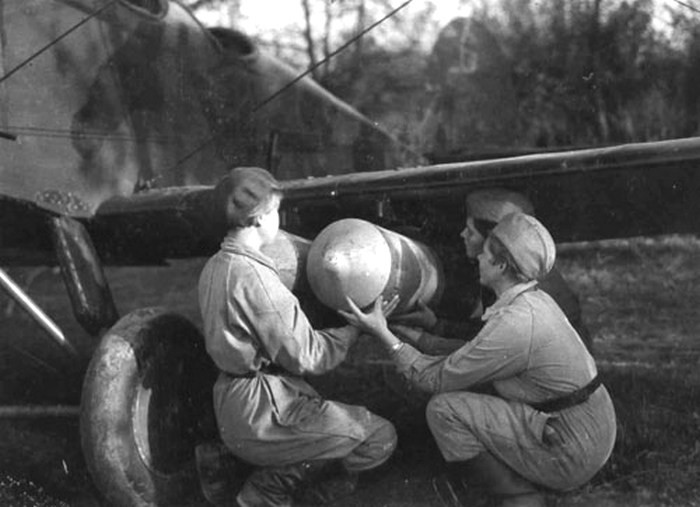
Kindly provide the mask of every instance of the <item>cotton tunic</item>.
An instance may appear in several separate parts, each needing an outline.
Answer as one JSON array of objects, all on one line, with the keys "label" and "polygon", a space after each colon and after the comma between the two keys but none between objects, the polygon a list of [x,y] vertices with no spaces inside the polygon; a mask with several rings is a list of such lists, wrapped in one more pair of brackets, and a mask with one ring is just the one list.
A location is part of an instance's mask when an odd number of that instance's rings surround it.
[{"label": "cotton tunic", "polygon": [[[467,460],[484,451],[491,452],[531,481],[557,489],[570,489],[588,481],[602,466],[611,454],[616,434],[616,421],[612,402],[604,386],[599,387],[585,403],[554,413],[544,413],[532,408],[533,404],[560,397],[584,386],[596,376],[597,372],[594,360],[560,308],[548,294],[537,288],[536,281],[511,287],[484,313],[485,325],[476,337],[448,356],[432,356],[423,354],[406,343],[393,354],[400,372],[414,385],[435,395],[428,405],[428,420],[438,445],[447,461]],[[498,396],[474,393],[475,387],[491,384]]]},{"label": "cotton tunic", "polygon": [[[230,235],[225,238],[220,251],[207,262],[200,277],[199,294],[207,351],[222,373],[214,386],[214,408],[222,440],[238,456],[256,465],[284,465],[311,459],[346,458],[346,468],[358,470],[370,468],[389,457],[396,444],[394,428],[390,423],[362,407],[324,400],[301,376],[305,374],[321,374],[332,369],[345,359],[348,350],[358,336],[358,331],[351,326],[334,329],[314,330],[301,308],[296,297],[283,285],[273,261],[261,253],[241,245]],[[276,367],[275,374],[269,373],[272,364]]]},{"label": "cotton tunic", "polygon": [[[579,299],[567,283],[555,265],[543,278],[538,281],[538,288],[551,296],[561,309],[580,337],[590,352],[593,352],[593,341],[588,329],[583,322],[581,308]],[[480,317],[474,317],[464,321],[454,321],[446,319],[440,319],[431,333],[445,337],[458,338],[463,341],[472,339],[484,325]],[[481,296],[480,303],[485,310],[495,302],[496,296],[490,288],[481,286]],[[447,348],[438,344],[428,345],[418,344],[423,352],[429,347],[436,353],[448,354],[456,349],[447,344]],[[479,283],[478,267],[474,266],[476,277],[473,283]]]}]

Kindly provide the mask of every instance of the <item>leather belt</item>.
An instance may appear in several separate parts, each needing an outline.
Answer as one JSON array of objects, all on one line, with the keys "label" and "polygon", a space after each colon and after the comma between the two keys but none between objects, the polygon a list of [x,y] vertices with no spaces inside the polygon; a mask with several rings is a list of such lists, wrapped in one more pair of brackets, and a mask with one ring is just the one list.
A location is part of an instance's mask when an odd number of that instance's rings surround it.
[{"label": "leather belt", "polygon": [[602,381],[597,374],[594,379],[585,386],[561,397],[538,403],[531,404],[532,407],[541,412],[557,412],[580,404],[586,401],[595,390],[602,384]]}]

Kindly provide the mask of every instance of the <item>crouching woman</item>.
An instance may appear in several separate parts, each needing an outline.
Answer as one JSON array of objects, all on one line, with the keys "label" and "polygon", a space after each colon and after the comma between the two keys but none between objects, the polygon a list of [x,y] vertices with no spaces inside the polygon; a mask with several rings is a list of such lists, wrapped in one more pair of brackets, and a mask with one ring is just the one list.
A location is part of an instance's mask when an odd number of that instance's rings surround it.
[{"label": "crouching woman", "polygon": [[488,236],[484,250],[478,257],[481,282],[495,291],[498,301],[483,314],[485,325],[474,339],[447,356],[426,356],[395,335],[409,342],[415,341],[422,331],[404,327],[390,329],[379,300],[367,314],[349,301],[352,311],[343,313],[348,321],[380,339],[387,347],[399,371],[415,386],[434,394],[427,406],[427,421],[437,444],[452,473],[468,485],[478,485],[501,499],[504,505],[544,505],[541,487],[564,491],[583,485],[605,464],[612,451],[616,435],[616,417],[609,393],[600,382],[594,360],[559,307],[546,292],[538,289],[537,280],[547,274],[555,261],[555,245],[548,231],[533,216],[515,212],[503,218]]},{"label": "crouching woman", "polygon": [[[272,243],[279,230],[279,208],[282,197],[281,187],[268,171],[254,167],[240,167],[232,170],[215,188],[215,198],[229,227],[219,251],[205,265],[199,280],[199,298],[204,326],[207,351],[221,372],[212,393],[221,440],[235,456],[256,467],[235,498],[240,507],[289,506],[295,497],[304,492],[308,498],[326,503],[354,490],[357,473],[378,467],[390,457],[396,446],[396,433],[392,423],[361,407],[323,399],[305,379],[304,375],[317,375],[330,371],[343,361],[358,335],[358,330],[351,326],[319,330],[312,327],[295,296],[283,285],[273,261],[262,252],[263,247]],[[204,484],[202,489],[211,503],[218,503],[216,491]]]}]

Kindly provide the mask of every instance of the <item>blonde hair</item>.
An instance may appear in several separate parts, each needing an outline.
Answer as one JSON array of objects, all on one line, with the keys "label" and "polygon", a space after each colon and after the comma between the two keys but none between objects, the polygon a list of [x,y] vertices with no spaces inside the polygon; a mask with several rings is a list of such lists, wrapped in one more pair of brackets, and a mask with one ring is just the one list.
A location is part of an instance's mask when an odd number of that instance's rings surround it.
[{"label": "blonde hair", "polygon": [[283,194],[281,185],[269,172],[264,169],[256,167],[238,167],[231,170],[216,186],[214,192],[214,198],[218,209],[217,214],[225,219],[226,225],[228,229],[247,227],[254,225],[255,218],[269,211],[275,203],[282,199]]}]

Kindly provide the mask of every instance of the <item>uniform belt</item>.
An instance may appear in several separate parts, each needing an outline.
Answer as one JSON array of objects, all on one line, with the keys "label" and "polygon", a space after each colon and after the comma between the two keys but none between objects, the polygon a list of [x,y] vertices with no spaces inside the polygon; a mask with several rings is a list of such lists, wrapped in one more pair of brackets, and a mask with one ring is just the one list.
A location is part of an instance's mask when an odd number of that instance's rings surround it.
[{"label": "uniform belt", "polygon": [[286,376],[292,375],[288,371],[281,367],[273,363],[269,363],[267,364],[261,365],[260,369],[256,371],[251,371],[246,373],[240,374],[236,374],[221,370],[223,371],[221,372],[232,378],[255,378],[259,373],[271,375]]},{"label": "uniform belt", "polygon": [[585,386],[561,397],[538,403],[531,404],[532,407],[539,411],[548,413],[560,411],[577,405],[585,402],[596,389],[603,383],[597,374],[594,379]]}]

